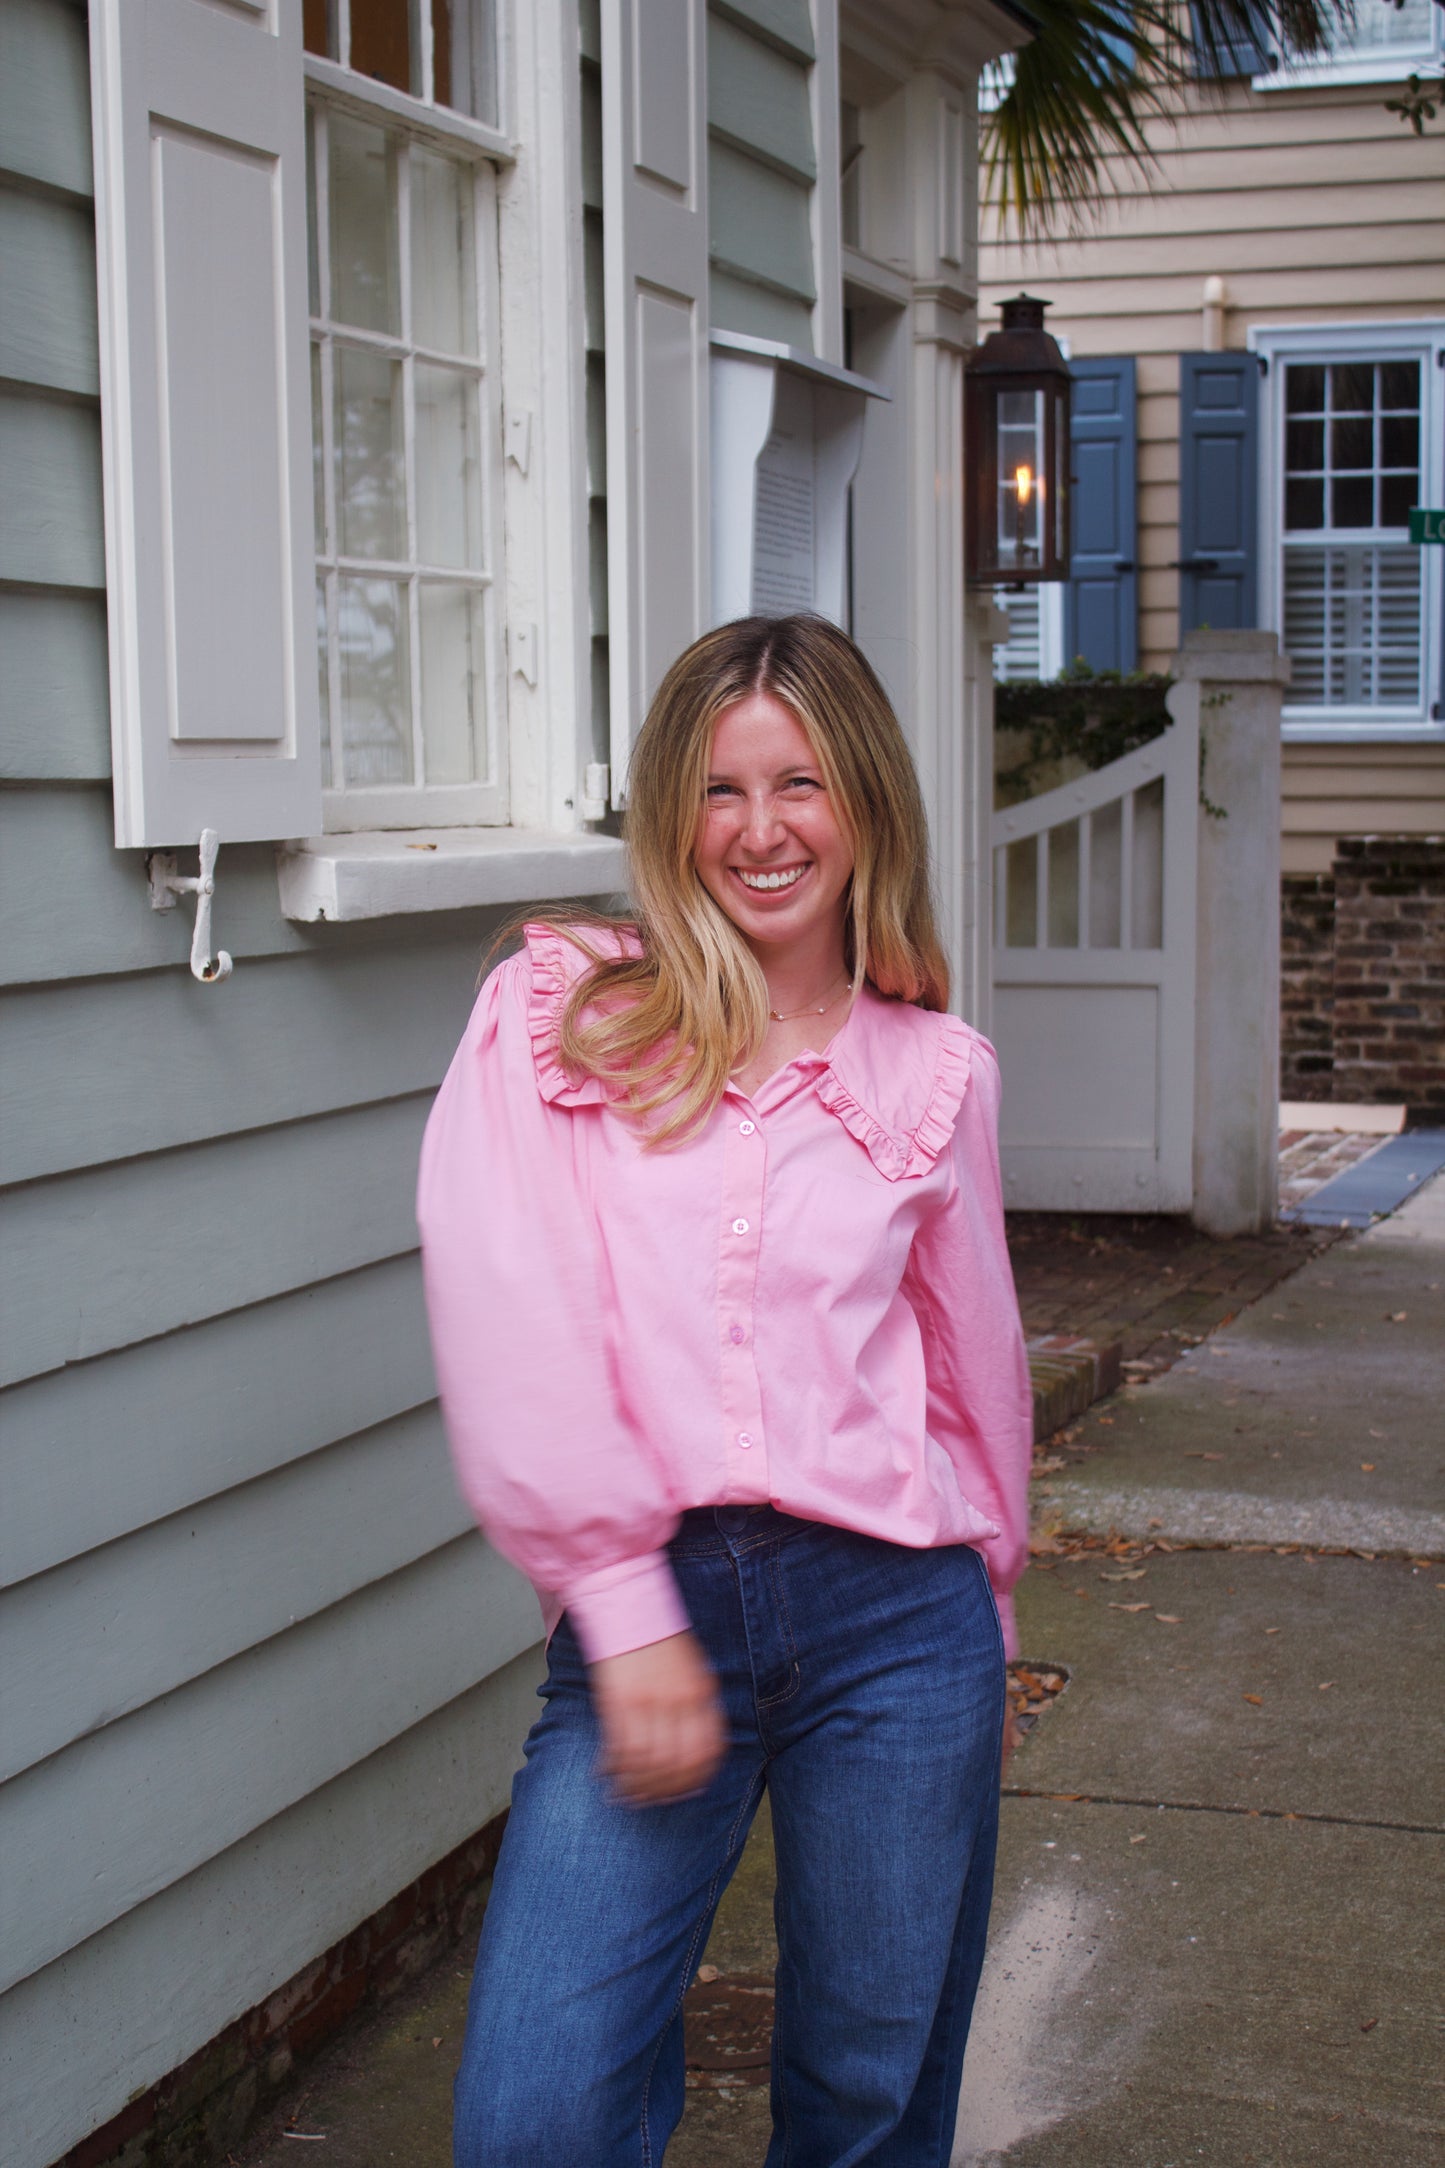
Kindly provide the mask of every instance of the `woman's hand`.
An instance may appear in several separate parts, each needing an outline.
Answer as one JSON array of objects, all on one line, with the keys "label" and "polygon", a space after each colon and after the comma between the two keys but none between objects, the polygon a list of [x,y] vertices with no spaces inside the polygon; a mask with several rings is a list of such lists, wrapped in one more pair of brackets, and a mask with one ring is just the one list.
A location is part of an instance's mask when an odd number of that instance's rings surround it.
[{"label": "woman's hand", "polygon": [[603,1735],[602,1768],[626,1799],[637,1804],[658,1803],[701,1791],[710,1782],[726,1750],[724,1719],[715,1681],[693,1633],[685,1632],[594,1664],[588,1675]]}]

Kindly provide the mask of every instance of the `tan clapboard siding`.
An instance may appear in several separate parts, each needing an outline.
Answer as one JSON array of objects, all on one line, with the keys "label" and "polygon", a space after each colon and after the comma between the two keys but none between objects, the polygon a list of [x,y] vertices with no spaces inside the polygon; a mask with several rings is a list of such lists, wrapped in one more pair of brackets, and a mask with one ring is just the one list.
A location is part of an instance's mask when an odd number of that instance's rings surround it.
[{"label": "tan clapboard siding", "polygon": [[[1240,349],[1255,323],[1384,321],[1445,313],[1445,208],[1439,136],[1418,139],[1383,107],[1389,89],[1378,85],[1266,93],[1232,85],[1195,97],[1174,126],[1157,120],[1147,130],[1160,162],[1148,177],[1118,159],[1108,165],[1115,196],[1087,236],[1064,244],[1026,247],[1000,241],[996,221],[985,212],[981,261],[985,321],[1002,297],[1022,286],[1051,298],[1050,322],[1079,356],[1131,352],[1139,359],[1139,466],[1140,658],[1144,668],[1165,668],[1178,639],[1178,425],[1178,354],[1203,346],[1203,284],[1213,274],[1226,281],[1225,344]],[[1287,767],[1286,799],[1296,787]]]},{"label": "tan clapboard siding", "polygon": [[1445,835],[1445,746],[1327,746],[1286,743],[1283,755],[1284,776],[1283,869],[1286,873],[1328,873],[1338,838],[1363,834]]},{"label": "tan clapboard siding", "polygon": [[[0,2093],[13,2107],[6,2134],[7,2168],[47,2168],[84,2135],[288,1981],[502,1809],[535,1702],[540,1660],[528,1652],[265,1825],[22,1983],[6,1998],[0,2036]],[[89,2041],[104,2042],[104,2053],[83,2052]]]}]

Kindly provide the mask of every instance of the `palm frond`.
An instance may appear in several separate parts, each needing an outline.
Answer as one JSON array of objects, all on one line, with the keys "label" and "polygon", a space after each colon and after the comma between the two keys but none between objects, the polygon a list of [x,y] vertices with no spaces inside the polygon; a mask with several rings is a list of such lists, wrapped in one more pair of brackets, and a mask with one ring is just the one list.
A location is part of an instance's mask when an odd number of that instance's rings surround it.
[{"label": "palm frond", "polygon": [[1303,57],[1327,48],[1334,25],[1353,26],[1357,0],[1127,0],[1027,0],[1036,35],[1015,57],[1014,75],[985,125],[983,148],[985,195],[1003,221],[1033,239],[1060,227],[1077,232],[1095,215],[1112,188],[1110,161],[1120,159],[1144,173],[1156,165],[1146,123],[1173,110],[1172,97],[1184,83],[1231,72],[1232,57],[1243,45],[1284,46]]}]

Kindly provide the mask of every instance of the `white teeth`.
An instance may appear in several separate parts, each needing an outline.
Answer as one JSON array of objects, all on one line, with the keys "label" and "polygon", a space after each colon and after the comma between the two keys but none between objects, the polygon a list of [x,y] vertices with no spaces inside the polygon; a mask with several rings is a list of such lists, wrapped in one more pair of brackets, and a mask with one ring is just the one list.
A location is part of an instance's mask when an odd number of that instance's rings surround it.
[{"label": "white teeth", "polygon": [[739,876],[745,885],[756,890],[776,890],[790,887],[800,879],[805,868],[797,868],[786,872],[771,874],[750,874],[739,869]]}]

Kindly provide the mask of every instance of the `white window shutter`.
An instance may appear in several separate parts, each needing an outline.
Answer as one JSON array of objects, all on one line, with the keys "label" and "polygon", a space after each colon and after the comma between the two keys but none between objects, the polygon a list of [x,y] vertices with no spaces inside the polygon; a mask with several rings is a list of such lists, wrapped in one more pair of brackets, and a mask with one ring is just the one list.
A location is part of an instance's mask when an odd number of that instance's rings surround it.
[{"label": "white window shutter", "polygon": [[708,488],[709,373],[705,0],[602,0],[602,56],[611,770],[614,804],[624,804],[630,747],[667,665],[709,623]]},{"label": "white window shutter", "polygon": [[321,821],[308,350],[302,8],[287,0],[91,0],[91,23],[116,840],[119,846],[178,846],[212,826],[224,843],[315,833]]}]

